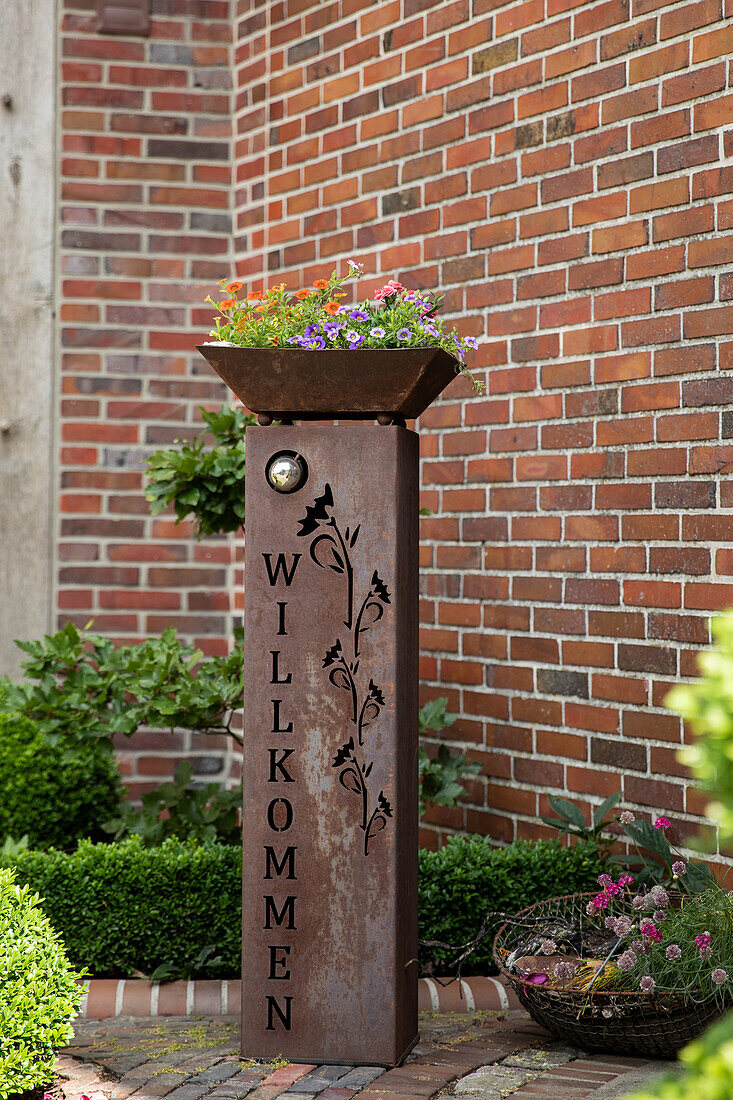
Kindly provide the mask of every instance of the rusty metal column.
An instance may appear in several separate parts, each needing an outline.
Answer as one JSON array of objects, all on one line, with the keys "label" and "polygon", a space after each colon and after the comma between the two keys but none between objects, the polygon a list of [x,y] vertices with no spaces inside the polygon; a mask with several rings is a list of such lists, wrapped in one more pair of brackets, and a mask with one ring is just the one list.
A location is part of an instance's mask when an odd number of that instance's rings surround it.
[{"label": "rusty metal column", "polygon": [[[351,425],[248,427],[247,433],[245,613],[245,696],[242,1053],[259,1058],[282,1054],[291,1061],[396,1065],[417,1039],[417,912],[418,438],[402,426]],[[301,481],[272,486],[280,459],[295,460]]]}]

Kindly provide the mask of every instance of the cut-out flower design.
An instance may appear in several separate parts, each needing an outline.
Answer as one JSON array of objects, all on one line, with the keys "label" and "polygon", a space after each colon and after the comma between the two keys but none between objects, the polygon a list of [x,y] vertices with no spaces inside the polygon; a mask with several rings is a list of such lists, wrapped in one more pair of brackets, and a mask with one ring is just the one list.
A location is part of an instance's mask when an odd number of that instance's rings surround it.
[{"label": "cut-out flower design", "polygon": [[332,685],[349,692],[351,704],[350,722],[357,728],[334,755],[332,767],[339,769],[339,782],[344,789],[358,796],[361,802],[361,829],[364,835],[364,854],[368,856],[370,840],[386,828],[387,820],[392,817],[392,808],[382,789],[371,804],[368,781],[373,769],[373,762],[363,758],[359,750],[363,748],[365,731],[377,720],[385,703],[384,691],[370,676],[366,691],[359,687],[360,638],[381,619],[391,601],[389,588],[376,569],[372,572],[369,588],[354,617],[354,574],[351,553],[359,538],[360,525],[342,531],[333,513],[334,501],[330,484],[326,483],[324,492],[306,507],[306,515],[300,522],[299,537],[311,537],[309,548],[310,558],[318,567],[346,577],[346,615],[343,624],[350,634],[353,647],[353,659],[346,654],[341,634],[326,651],[322,664]]}]

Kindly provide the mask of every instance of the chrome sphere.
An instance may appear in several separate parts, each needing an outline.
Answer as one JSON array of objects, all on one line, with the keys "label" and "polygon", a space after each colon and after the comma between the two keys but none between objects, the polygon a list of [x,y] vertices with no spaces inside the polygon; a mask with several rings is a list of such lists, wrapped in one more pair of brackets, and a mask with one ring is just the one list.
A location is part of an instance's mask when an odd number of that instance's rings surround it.
[{"label": "chrome sphere", "polygon": [[307,467],[303,458],[293,452],[279,452],[270,459],[267,465],[266,474],[267,481],[274,490],[280,493],[291,493],[302,487],[307,477]]}]

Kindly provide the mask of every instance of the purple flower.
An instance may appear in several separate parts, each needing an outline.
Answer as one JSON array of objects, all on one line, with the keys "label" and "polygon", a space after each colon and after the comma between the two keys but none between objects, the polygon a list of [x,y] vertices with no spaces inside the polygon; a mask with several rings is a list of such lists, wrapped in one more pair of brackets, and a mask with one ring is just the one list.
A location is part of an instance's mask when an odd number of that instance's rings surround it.
[{"label": "purple flower", "polygon": [[586,912],[588,916],[592,916],[596,915],[596,909],[593,900],[589,900],[586,906]]},{"label": "purple flower", "polygon": [[617,936],[623,937],[629,934],[633,926],[633,923],[629,917],[625,916],[620,916],[615,919],[614,930]]},{"label": "purple flower", "polygon": [[396,334],[397,339],[403,342],[409,341],[411,337],[410,329],[403,328],[398,330]]},{"label": "purple flower", "polygon": [[654,825],[655,828],[665,830],[671,827],[671,823],[668,818],[664,816],[660,816],[655,820]]},{"label": "purple flower", "polygon": [[618,959],[618,968],[623,972],[627,973],[631,971],[637,962],[637,956],[633,949],[626,949]]},{"label": "purple flower", "polygon": [[644,992],[650,993],[654,991],[656,983],[652,977],[647,975],[641,979],[640,984],[640,989]]},{"label": "purple flower", "polygon": [[349,266],[352,270],[353,273],[361,274],[364,269],[364,265],[349,259],[348,262]]},{"label": "purple flower", "polygon": [[478,343],[476,339],[470,336],[464,339],[464,344],[468,347],[474,349],[478,348]]},{"label": "purple flower", "polygon": [[616,923],[616,918],[611,912],[606,916],[604,924],[605,928],[615,931]]},{"label": "purple flower", "polygon": [[346,337],[349,341],[349,346],[352,350],[359,347],[364,341],[365,337],[352,330],[346,333]]},{"label": "purple flower", "polygon": [[554,976],[559,980],[564,981],[573,977],[577,969],[576,965],[564,961],[556,964],[554,971]]},{"label": "purple flower", "polygon": [[653,905],[658,908],[665,908],[669,906],[669,896],[662,886],[656,884],[650,891],[648,898],[648,905]]},{"label": "purple flower", "polygon": [[316,324],[312,324],[307,326],[302,335],[307,339],[312,337],[320,331],[320,325]]},{"label": "purple flower", "polygon": [[657,924],[661,924],[667,916],[667,911],[660,909],[656,909],[652,915],[653,919]]},{"label": "purple flower", "polygon": [[306,346],[311,349],[318,350],[325,348],[325,339],[321,336],[316,336],[308,339]]},{"label": "purple flower", "polygon": [[633,813],[627,810],[620,813],[619,817],[619,821],[623,824],[630,824],[635,821],[635,817]]},{"label": "purple flower", "polygon": [[724,969],[720,968],[715,968],[712,972],[711,976],[714,983],[719,984],[725,983],[728,979],[727,973]]},{"label": "purple flower", "polygon": [[678,961],[681,957],[682,954],[681,949],[677,944],[670,944],[665,951],[665,956],[668,961]]},{"label": "purple flower", "polygon": [[696,946],[700,949],[705,948],[709,948],[711,945],[711,936],[708,930],[696,936],[694,941]]},{"label": "purple flower", "polygon": [[541,942],[540,950],[543,955],[551,955],[555,953],[557,949],[556,942],[552,939],[546,939]]},{"label": "purple flower", "polygon": [[350,318],[355,321],[365,321],[369,320],[369,314],[363,311],[355,309],[350,312],[349,315]]},{"label": "purple flower", "polygon": [[422,324],[423,331],[433,336],[437,337],[439,334],[437,329],[434,325],[430,324]]},{"label": "purple flower", "polygon": [[646,898],[642,895],[636,895],[632,900],[632,905],[635,910],[640,910],[646,907]]},{"label": "purple flower", "polygon": [[386,334],[384,328],[378,326],[370,329],[370,335],[377,338],[383,338]]},{"label": "purple flower", "polygon": [[611,876],[606,873],[603,873],[598,876],[597,880],[597,884],[603,888],[610,884],[614,880],[612,880]]},{"label": "purple flower", "polygon": [[647,945],[646,941],[639,939],[632,941],[631,947],[633,951],[639,954],[646,951]]},{"label": "purple flower", "polygon": [[686,870],[686,865],[684,861],[678,860],[673,863],[671,868],[672,872],[674,878],[677,878],[685,874]]}]

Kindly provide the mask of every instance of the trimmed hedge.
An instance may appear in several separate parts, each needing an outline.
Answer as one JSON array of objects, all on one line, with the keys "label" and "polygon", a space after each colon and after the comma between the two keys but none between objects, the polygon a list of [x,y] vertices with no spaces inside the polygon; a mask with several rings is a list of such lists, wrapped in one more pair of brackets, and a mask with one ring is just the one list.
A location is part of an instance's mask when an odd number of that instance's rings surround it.
[{"label": "trimmed hedge", "polygon": [[103,754],[92,744],[76,750],[73,755],[65,756],[61,747],[53,748],[34,723],[20,714],[0,714],[0,845],[8,835],[17,841],[27,834],[31,848],[74,848],[79,838],[103,839],[106,835],[101,824],[116,816],[119,802],[118,771],[112,754]]},{"label": "trimmed hedge", "polygon": [[[174,969],[186,973],[203,948],[213,946],[212,958],[196,976],[217,977],[238,974],[240,964],[241,916],[241,852],[238,846],[215,845],[198,846],[170,838],[157,848],[145,848],[136,836],[118,843],[96,844],[83,840],[75,853],[28,851],[13,857],[18,883],[28,883],[43,899],[42,905],[54,928],[62,935],[70,961],[77,966],[86,966],[94,977],[127,977],[136,970],[148,975],[161,963],[172,962]],[[221,965],[213,962],[215,956],[221,957]]]},{"label": "trimmed hedge", "polygon": [[[202,847],[172,837],[156,848],[144,848],[137,836],[118,843],[95,845],[83,840],[75,853],[29,851],[14,857],[18,880],[38,892],[53,926],[62,934],[71,961],[99,977],[126,977],[137,971],[148,975],[164,963],[191,977],[224,977],[240,973],[241,886],[241,849],[237,846],[214,844]],[[486,913],[493,910],[512,912],[546,897],[591,888],[604,865],[598,844],[583,841],[568,849],[557,841],[517,842],[504,849],[492,849],[486,837],[453,838],[439,852],[421,851],[419,884],[420,938],[437,939],[460,946],[475,936]],[[466,973],[485,973],[490,969],[492,935],[488,937],[464,969]],[[421,951],[423,966],[451,958],[451,952]],[[193,964],[204,949],[210,947],[209,958]]]},{"label": "trimmed hedge", "polygon": [[[604,870],[604,850],[597,842],[581,840],[573,847],[564,847],[556,840],[531,842],[516,841],[504,849],[491,848],[488,838],[477,836],[452,836],[444,847],[436,851],[421,850],[419,854],[419,909],[420,939],[441,941],[458,946],[470,942],[478,934],[484,917],[492,911],[512,914],[537,901],[556,896],[595,888],[598,874]],[[491,921],[490,932],[464,965],[464,974],[495,973],[491,955],[494,935],[503,920]],[[420,948],[421,968],[433,967],[440,974],[441,963],[450,960],[456,953],[437,948]]]}]

